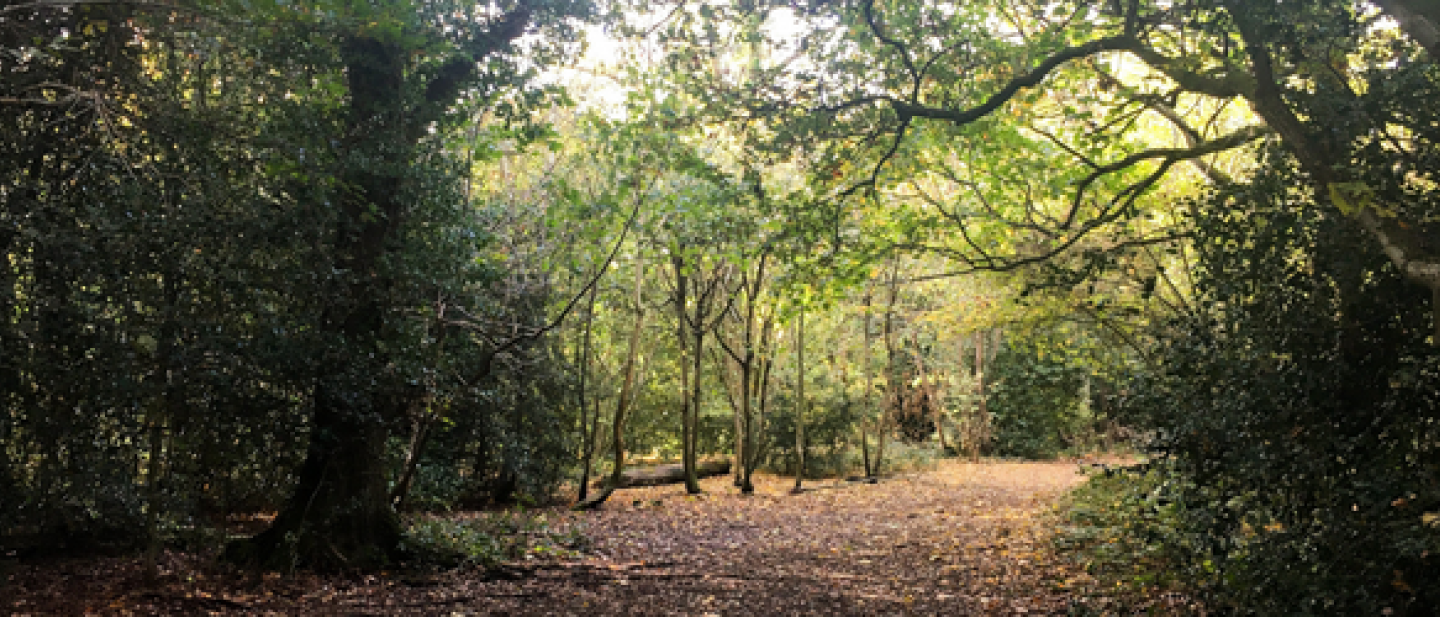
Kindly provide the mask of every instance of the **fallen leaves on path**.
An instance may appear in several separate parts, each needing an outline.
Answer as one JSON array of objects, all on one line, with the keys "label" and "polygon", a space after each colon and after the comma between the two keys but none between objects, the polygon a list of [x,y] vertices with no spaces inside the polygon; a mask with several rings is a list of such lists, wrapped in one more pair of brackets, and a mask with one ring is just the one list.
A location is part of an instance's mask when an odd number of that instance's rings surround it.
[{"label": "fallen leaves on path", "polygon": [[1109,603],[1078,568],[1052,554],[1048,511],[1058,496],[1082,480],[1074,463],[969,463],[947,460],[931,471],[903,475],[872,484],[831,480],[811,482],[801,495],[788,494],[794,479],[758,476],[755,495],[741,496],[725,476],[702,481],[703,495],[687,497],[681,485],[619,490],[601,510],[587,513],[546,511],[552,525],[581,526],[594,543],[589,555],[574,561],[524,561],[489,574],[465,570],[430,575],[384,574],[362,577],[241,575],[184,555],[168,555],[165,583],[154,591],[139,591],[139,570],[134,559],[87,560],[21,567],[13,574],[0,610],[21,614],[323,614],[378,615],[1038,615],[1102,613]]}]

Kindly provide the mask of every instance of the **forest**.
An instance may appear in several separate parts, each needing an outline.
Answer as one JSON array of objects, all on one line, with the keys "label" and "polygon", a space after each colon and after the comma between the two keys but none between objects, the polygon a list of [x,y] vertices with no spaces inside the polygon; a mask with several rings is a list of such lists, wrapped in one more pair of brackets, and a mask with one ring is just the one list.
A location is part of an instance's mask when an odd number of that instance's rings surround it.
[{"label": "forest", "polygon": [[[153,614],[326,612],[315,589],[371,589],[351,613],[494,614],[1045,614],[1432,615],[1440,600],[1440,3],[1408,0],[0,0],[0,599],[0,611]],[[827,536],[851,569],[824,581],[776,555]],[[82,587],[71,566],[119,581],[125,591],[64,600]],[[958,569],[1015,558],[1034,553],[952,590]],[[382,608],[383,589],[426,599]]]}]

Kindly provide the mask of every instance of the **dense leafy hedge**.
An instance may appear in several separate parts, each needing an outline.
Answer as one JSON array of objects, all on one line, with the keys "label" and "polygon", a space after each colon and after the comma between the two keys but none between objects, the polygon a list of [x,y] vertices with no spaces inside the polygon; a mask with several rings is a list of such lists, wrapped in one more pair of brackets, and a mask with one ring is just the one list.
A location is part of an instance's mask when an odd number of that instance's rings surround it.
[{"label": "dense leafy hedge", "polygon": [[1405,282],[1352,219],[1316,206],[1282,156],[1276,157],[1254,182],[1226,188],[1195,210],[1200,258],[1197,311],[1171,323],[1155,369],[1134,378],[1125,408],[1131,421],[1153,431],[1158,485],[1136,510],[1164,511],[1142,539],[1168,555],[1180,578],[1192,582],[1214,606],[1255,614],[1427,614],[1440,604],[1440,448],[1440,353],[1427,342],[1432,315],[1426,290]]}]

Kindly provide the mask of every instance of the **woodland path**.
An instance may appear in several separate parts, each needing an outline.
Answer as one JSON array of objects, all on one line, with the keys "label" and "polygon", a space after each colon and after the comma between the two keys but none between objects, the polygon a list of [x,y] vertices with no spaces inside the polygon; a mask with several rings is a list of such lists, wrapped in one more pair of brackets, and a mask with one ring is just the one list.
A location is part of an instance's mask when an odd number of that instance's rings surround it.
[{"label": "woodland path", "polygon": [[702,481],[706,495],[690,497],[677,485],[619,490],[601,510],[587,513],[549,512],[551,524],[582,525],[595,543],[586,558],[555,563],[527,562],[509,570],[513,576],[486,580],[469,570],[424,577],[373,576],[360,579],[311,576],[273,577],[246,581],[233,574],[197,572],[171,584],[164,593],[124,591],[135,579],[133,559],[71,572],[37,569],[14,577],[27,604],[0,603],[0,612],[50,614],[46,608],[109,614],[562,615],[1034,615],[1099,614],[1108,603],[1077,567],[1052,554],[1048,537],[1056,521],[1048,514],[1057,497],[1083,479],[1075,463],[943,462],[930,471],[904,474],[873,484],[829,480],[809,482],[803,495],[788,495],[793,479],[758,476],[756,495],[742,498],[724,476]]}]

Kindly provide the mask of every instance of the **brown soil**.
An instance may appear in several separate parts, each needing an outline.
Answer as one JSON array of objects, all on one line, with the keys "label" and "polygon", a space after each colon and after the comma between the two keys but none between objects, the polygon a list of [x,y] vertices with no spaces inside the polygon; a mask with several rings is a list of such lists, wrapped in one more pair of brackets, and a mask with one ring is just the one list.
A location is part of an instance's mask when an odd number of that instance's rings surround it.
[{"label": "brown soil", "polygon": [[18,566],[0,593],[0,611],[15,614],[531,615],[1051,615],[1103,613],[1110,602],[1095,592],[1093,581],[1050,550],[1049,536],[1055,520],[1047,514],[1056,497],[1082,480],[1074,463],[968,463],[947,461],[930,471],[902,475],[873,484],[830,480],[810,482],[802,495],[788,494],[794,479],[759,476],[755,496],[740,496],[725,476],[702,481],[706,495],[690,497],[677,485],[620,490],[598,512],[572,513],[559,509],[545,513],[553,525],[580,525],[595,542],[588,556],[576,560],[514,563],[495,576],[466,569],[432,575],[385,573],[361,577],[250,575],[232,572],[196,556],[168,553],[160,586],[144,591],[138,559],[90,558]]}]

